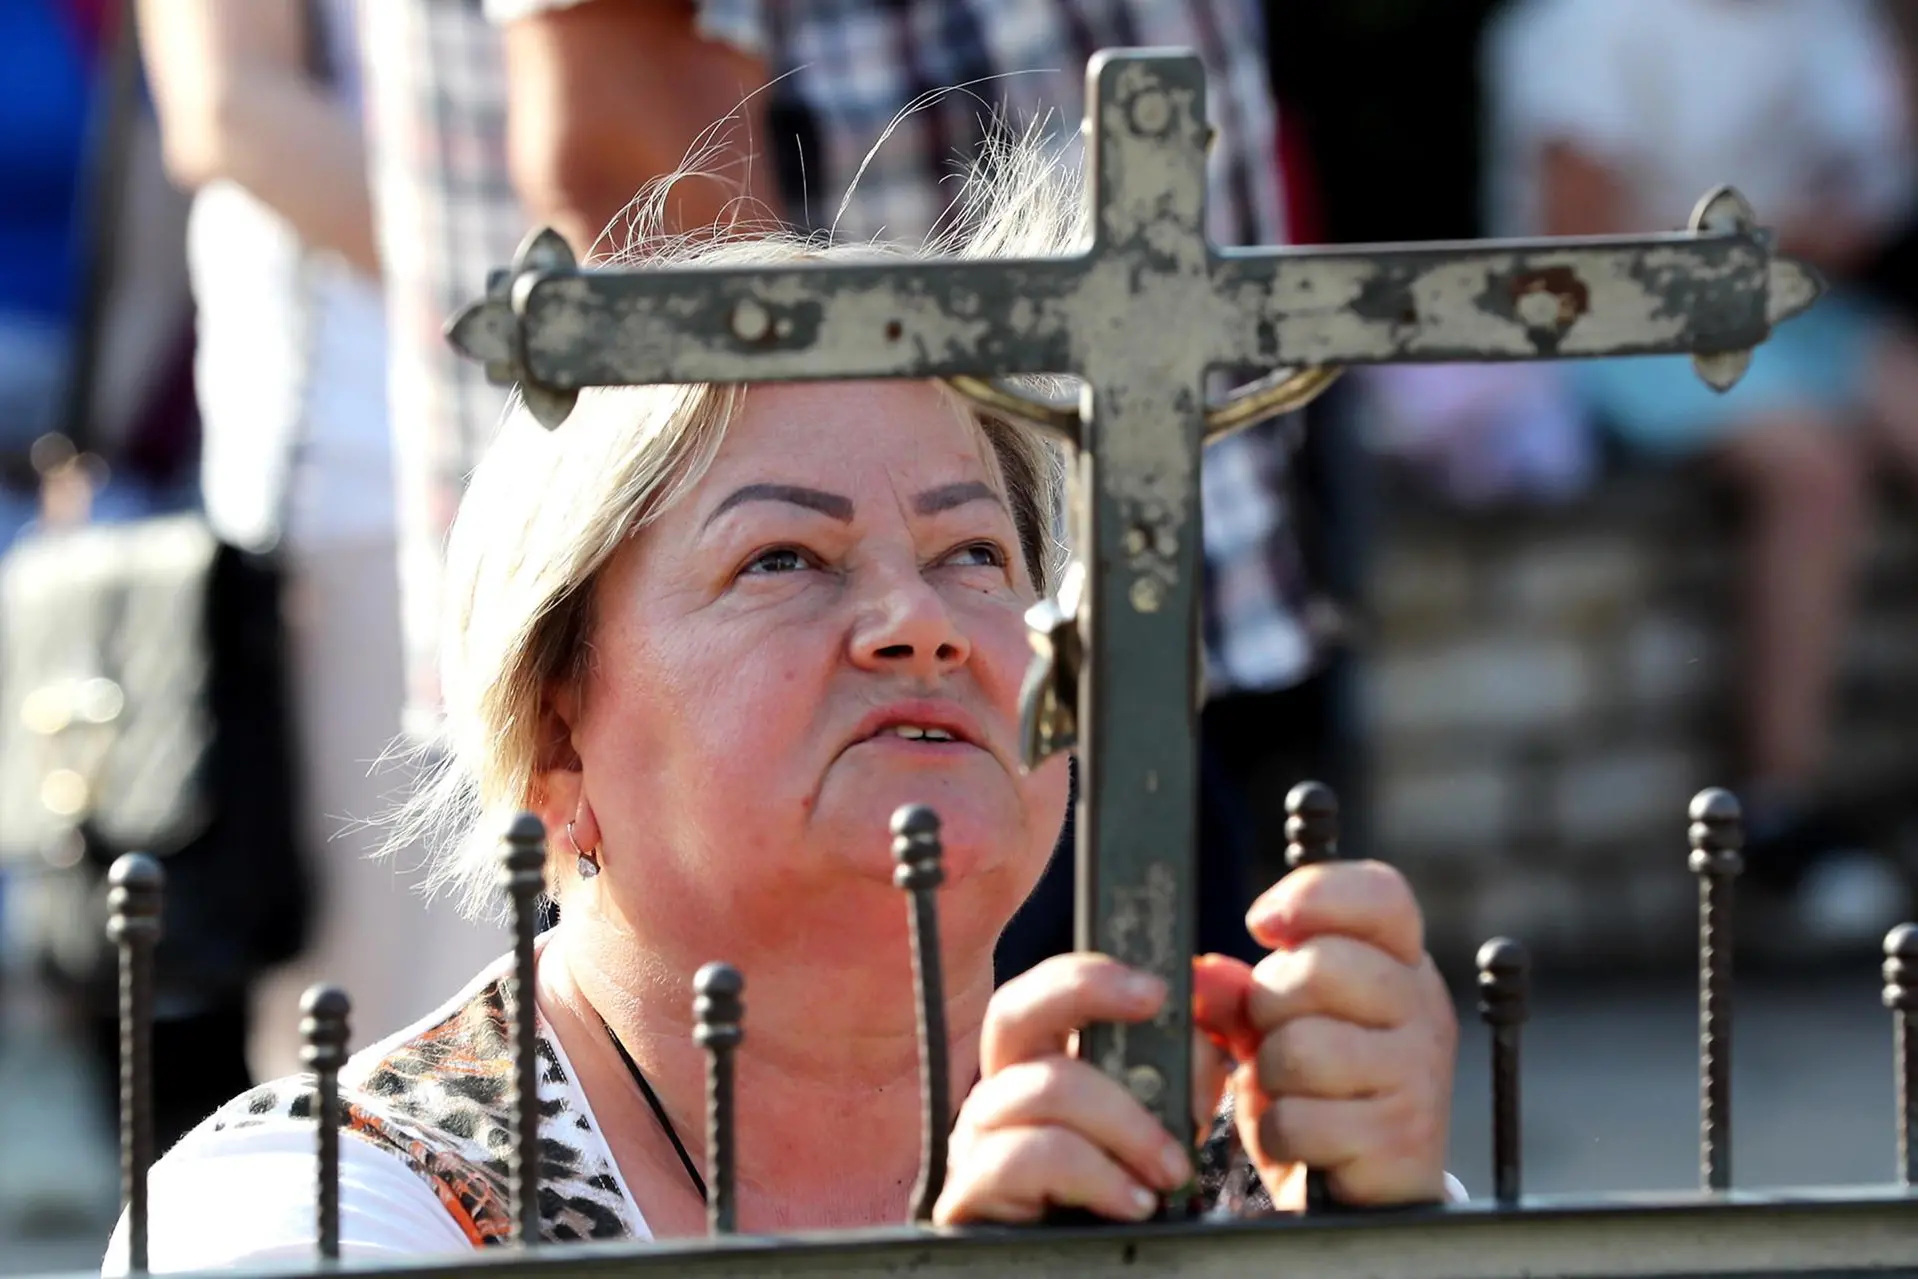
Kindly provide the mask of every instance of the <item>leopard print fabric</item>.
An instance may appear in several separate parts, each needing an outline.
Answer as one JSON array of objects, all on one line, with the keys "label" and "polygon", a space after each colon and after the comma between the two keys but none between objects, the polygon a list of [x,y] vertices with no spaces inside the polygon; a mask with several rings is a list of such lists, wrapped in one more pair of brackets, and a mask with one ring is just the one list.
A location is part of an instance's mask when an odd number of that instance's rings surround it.
[{"label": "leopard print fabric", "polygon": [[[399,1158],[428,1185],[476,1247],[506,1243],[512,1230],[508,1153],[515,1143],[511,1107],[511,1000],[501,979],[495,977],[422,1031],[366,1060],[356,1057],[342,1073],[343,1130]],[[542,1020],[538,1039],[541,1233],[546,1242],[635,1238],[643,1234],[604,1141],[584,1109]],[[225,1106],[202,1125],[217,1133],[280,1120],[312,1120],[312,1077],[308,1074],[264,1084]]]},{"label": "leopard print fabric", "polygon": [[[342,1073],[343,1130],[395,1156],[425,1182],[476,1247],[506,1243],[512,1230],[507,1153],[512,1147],[510,1000],[501,978],[494,977],[417,1034],[355,1058]],[[630,1239],[644,1236],[604,1140],[586,1111],[542,1020],[538,1044],[541,1159],[541,1234],[547,1242]],[[1240,1148],[1228,1101],[1200,1150],[1197,1184],[1200,1210],[1209,1216],[1251,1216],[1272,1211],[1272,1202]],[[284,1120],[312,1121],[311,1075],[291,1077],[260,1086],[229,1103],[201,1126],[215,1134]]]},{"label": "leopard print fabric", "polygon": [[1197,1161],[1197,1185],[1200,1213],[1212,1217],[1258,1217],[1276,1212],[1275,1204],[1263,1181],[1245,1153],[1238,1134],[1231,1091],[1227,1090],[1221,1109],[1200,1149]]}]

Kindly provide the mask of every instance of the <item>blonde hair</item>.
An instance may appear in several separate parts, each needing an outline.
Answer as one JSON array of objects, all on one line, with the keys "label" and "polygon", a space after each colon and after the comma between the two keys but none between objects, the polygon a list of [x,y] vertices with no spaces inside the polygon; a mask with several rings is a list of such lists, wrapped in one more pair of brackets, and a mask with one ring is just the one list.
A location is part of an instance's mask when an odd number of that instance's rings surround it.
[{"label": "blonde hair", "polygon": [[[498,840],[512,816],[529,804],[544,747],[539,737],[550,690],[560,681],[579,678],[587,650],[594,583],[619,548],[695,485],[714,457],[745,394],[741,387],[692,384],[591,389],[581,393],[572,415],[550,433],[516,403],[471,478],[449,538],[440,667],[446,713],[436,738],[422,749],[427,776],[393,823],[389,849],[424,845],[430,857],[426,891],[450,893],[467,914],[495,914],[505,906],[497,887]],[[847,244],[733,223],[718,235],[641,240],[612,257],[620,265],[729,266],[904,256],[1037,257],[1061,255],[1079,246],[1087,228],[1076,169],[1036,143],[1037,132],[990,148],[971,169],[944,224],[917,247],[880,242]],[[1033,428],[983,413],[951,394],[950,402],[979,428],[999,464],[1033,581],[1044,594],[1064,557],[1059,537],[1064,468],[1057,448]],[[644,192],[635,226],[657,226],[674,176]]]}]

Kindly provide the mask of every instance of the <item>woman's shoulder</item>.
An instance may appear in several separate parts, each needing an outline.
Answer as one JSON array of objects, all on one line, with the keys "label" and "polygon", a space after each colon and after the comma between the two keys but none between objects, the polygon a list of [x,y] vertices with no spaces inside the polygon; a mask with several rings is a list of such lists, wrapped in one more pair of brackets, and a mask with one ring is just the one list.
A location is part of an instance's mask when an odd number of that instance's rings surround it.
[{"label": "woman's shoulder", "polygon": [[[515,1140],[509,995],[497,975],[484,975],[453,1002],[422,1022],[355,1055],[340,1074],[343,1150],[369,1146],[432,1195],[445,1217],[472,1246],[505,1242],[512,1230],[509,1153]],[[551,1034],[543,1025],[536,1041],[541,1126],[543,1234],[550,1241],[628,1238],[643,1231],[593,1119]],[[313,1075],[298,1075],[263,1084],[223,1106],[169,1153],[203,1161],[231,1156],[286,1133],[298,1133],[306,1144],[303,1190],[311,1201],[316,1095]]]},{"label": "woman's shoulder", "polygon": [[[198,1272],[262,1264],[311,1262],[317,1254],[317,1214],[315,1198],[314,1133],[311,1123],[263,1116],[244,1126],[218,1129],[205,1125],[178,1144],[149,1171],[149,1269],[155,1273]],[[437,1195],[400,1159],[363,1141],[342,1141],[340,1167],[342,1256],[354,1261],[462,1253],[474,1246]],[[123,1216],[108,1242],[102,1273],[119,1276],[127,1270],[127,1221]]]}]

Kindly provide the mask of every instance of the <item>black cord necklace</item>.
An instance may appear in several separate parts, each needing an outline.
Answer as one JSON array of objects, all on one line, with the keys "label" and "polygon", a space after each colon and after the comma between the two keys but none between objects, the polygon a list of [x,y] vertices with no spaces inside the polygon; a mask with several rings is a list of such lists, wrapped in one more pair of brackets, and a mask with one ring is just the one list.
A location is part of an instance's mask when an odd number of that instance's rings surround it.
[{"label": "black cord necklace", "polygon": [[[648,1080],[611,1026],[601,1019],[608,1037],[680,1160],[703,1205],[708,1202],[708,1189],[703,1177],[680,1137],[669,1115]],[[980,1081],[981,1075],[976,1072],[973,1083],[975,1088]]]},{"label": "black cord necklace", "polygon": [[682,1163],[702,1203],[708,1203],[708,1191],[704,1179],[681,1139],[669,1115],[645,1076],[616,1033],[602,1020],[608,1037]]}]

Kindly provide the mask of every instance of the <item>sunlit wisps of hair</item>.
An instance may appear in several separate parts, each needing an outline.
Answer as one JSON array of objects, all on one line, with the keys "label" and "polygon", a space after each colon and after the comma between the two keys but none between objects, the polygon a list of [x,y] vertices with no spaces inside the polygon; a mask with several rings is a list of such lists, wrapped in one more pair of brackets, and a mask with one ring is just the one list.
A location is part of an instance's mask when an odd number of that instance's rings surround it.
[{"label": "sunlit wisps of hair", "polygon": [[[718,450],[746,392],[741,387],[682,385],[588,389],[561,428],[549,433],[516,403],[472,476],[448,542],[439,662],[445,712],[437,737],[412,753],[424,782],[390,823],[389,852],[424,846],[429,854],[428,891],[451,895],[468,914],[497,914],[496,843],[512,815],[535,801],[536,778],[566,745],[548,739],[551,694],[590,671],[593,586],[617,550],[694,486]],[[1039,121],[1019,133],[988,128],[991,141],[957,184],[950,214],[917,243],[843,240],[781,228],[743,197],[711,231],[671,235],[662,230],[673,185],[696,179],[724,147],[726,121],[704,135],[683,169],[648,186],[627,209],[623,244],[603,237],[601,262],[625,267],[712,267],[862,261],[932,256],[1037,258],[1070,254],[1082,246],[1087,220],[1079,174]],[[1000,464],[1035,582],[1044,592],[1063,561],[1056,535],[1064,469],[1055,446],[1033,429],[984,415],[953,394],[948,401],[977,426]],[[567,858],[549,860],[548,881],[562,887],[572,872]]]}]

